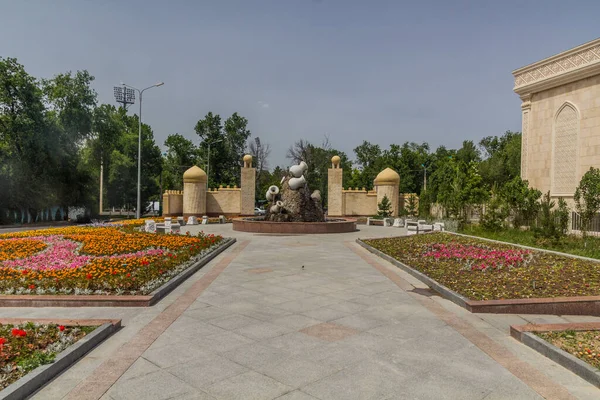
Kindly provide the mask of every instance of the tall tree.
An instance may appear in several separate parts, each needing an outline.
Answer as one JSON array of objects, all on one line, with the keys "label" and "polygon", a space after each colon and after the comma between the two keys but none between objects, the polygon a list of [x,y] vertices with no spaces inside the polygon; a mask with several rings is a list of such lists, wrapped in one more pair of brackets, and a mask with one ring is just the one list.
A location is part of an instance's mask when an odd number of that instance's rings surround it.
[{"label": "tall tree", "polygon": [[580,228],[584,236],[586,236],[593,218],[597,215],[600,210],[600,169],[591,167],[584,175],[575,191],[574,198],[577,212],[579,213],[581,220],[581,226]]},{"label": "tall tree", "polygon": [[520,175],[521,145],[521,134],[509,131],[502,136],[489,136],[482,139],[479,143],[479,147],[483,150],[484,158],[480,165],[480,169],[483,180],[486,185],[491,188],[494,183],[501,186]]},{"label": "tall tree", "polygon": [[267,143],[261,142],[257,137],[256,140],[248,142],[248,146],[249,154],[253,156],[253,160],[255,164],[256,172],[256,199],[257,201],[263,198],[264,194],[265,193],[261,194],[259,189],[269,169],[269,156],[271,152],[270,145]]},{"label": "tall tree", "polygon": [[180,134],[173,134],[168,136],[164,143],[167,148],[166,154],[163,160],[163,190],[183,190],[182,174],[189,168],[200,163],[201,161],[199,150],[192,142],[184,137]]},{"label": "tall tree", "polygon": [[[204,119],[198,121],[195,127],[195,131],[200,137],[202,141],[199,147],[202,155],[206,155],[206,163],[210,162],[207,168],[209,175],[209,186],[215,186],[221,184],[239,184],[240,174],[240,168],[242,165],[242,160],[245,150],[246,143],[251,134],[247,127],[248,122],[246,118],[242,117],[236,113],[232,114],[223,124],[220,115],[209,112]],[[210,154],[207,153],[210,146]]]},{"label": "tall tree", "polygon": [[354,150],[356,157],[355,163],[359,166],[360,174],[354,174],[352,180],[352,187],[364,187],[370,189],[373,187],[373,181],[379,172],[384,168],[382,165],[382,152],[380,146],[369,142],[365,140],[361,145],[357,146]]},{"label": "tall tree", "polygon": [[338,155],[341,159],[340,166],[343,170],[343,178],[346,183],[351,179],[352,165],[346,154],[333,148],[326,136],[321,146],[315,146],[306,140],[302,139],[294,143],[288,151],[287,157],[294,163],[298,163],[302,161],[306,162],[308,167],[305,177],[311,190],[319,190],[321,193],[322,203],[327,205],[327,192],[328,170],[331,166],[331,159],[334,155]]}]

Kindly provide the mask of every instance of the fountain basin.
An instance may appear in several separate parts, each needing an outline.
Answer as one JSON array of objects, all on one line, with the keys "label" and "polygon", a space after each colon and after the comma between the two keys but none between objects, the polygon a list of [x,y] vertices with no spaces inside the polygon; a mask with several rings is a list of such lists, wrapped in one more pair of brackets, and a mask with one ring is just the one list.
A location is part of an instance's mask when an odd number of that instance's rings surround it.
[{"label": "fountain basin", "polygon": [[258,218],[237,218],[232,221],[234,231],[257,233],[290,234],[317,234],[344,233],[356,231],[356,219],[336,218],[329,219],[325,222],[276,222],[268,221]]}]

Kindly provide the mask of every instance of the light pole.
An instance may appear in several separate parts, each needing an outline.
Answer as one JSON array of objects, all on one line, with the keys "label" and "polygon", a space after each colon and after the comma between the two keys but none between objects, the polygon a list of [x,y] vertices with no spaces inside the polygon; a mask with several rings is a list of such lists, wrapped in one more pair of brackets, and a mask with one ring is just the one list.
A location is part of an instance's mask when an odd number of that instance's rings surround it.
[{"label": "light pole", "polygon": [[426,191],[427,175],[427,168],[424,163],[423,165],[422,163],[422,167],[424,168],[424,185],[423,190]]},{"label": "light pole", "polygon": [[164,164],[164,159],[167,155],[167,153],[163,151],[161,159],[161,167],[159,197],[158,202],[159,200],[159,213],[162,217],[163,194],[162,187],[163,180]]},{"label": "light pole", "polygon": [[164,82],[161,82],[145,88],[141,90],[126,84],[122,85],[137,91],[139,95],[139,106],[140,104],[138,120],[139,118],[138,147],[138,163],[137,186],[137,200],[136,215],[136,219],[139,219],[141,215],[141,141],[142,119],[141,120],[142,112],[142,97],[145,90],[164,85]]},{"label": "light pole", "polygon": [[219,139],[211,142],[208,142],[208,147],[207,166],[207,188],[209,184],[210,170],[210,148],[211,144],[213,144],[218,143],[223,141],[223,139]]}]

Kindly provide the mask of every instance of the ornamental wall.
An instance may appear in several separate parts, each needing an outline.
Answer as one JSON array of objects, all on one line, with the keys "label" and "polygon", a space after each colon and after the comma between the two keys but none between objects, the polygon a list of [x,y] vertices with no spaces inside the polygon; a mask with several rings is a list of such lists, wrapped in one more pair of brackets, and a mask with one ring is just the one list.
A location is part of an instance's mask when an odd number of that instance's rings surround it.
[{"label": "ornamental wall", "polygon": [[230,215],[235,215],[237,216],[241,214],[241,202],[242,192],[240,188],[221,188],[209,190],[207,193],[206,200],[207,216]]},{"label": "ornamental wall", "polygon": [[344,216],[371,216],[376,215],[378,210],[377,199],[377,191],[371,191],[355,189],[350,188],[349,190],[342,190],[342,193]]}]

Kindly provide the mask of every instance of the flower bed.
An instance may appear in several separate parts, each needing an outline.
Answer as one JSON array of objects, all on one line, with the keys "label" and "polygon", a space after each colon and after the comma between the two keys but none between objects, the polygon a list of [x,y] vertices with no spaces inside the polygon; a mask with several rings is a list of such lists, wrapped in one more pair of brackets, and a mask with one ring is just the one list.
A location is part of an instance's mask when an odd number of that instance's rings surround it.
[{"label": "flower bed", "polygon": [[566,330],[568,331],[537,332],[536,335],[557,347],[580,359],[594,367],[600,370],[600,331],[578,331]]},{"label": "flower bed", "polygon": [[97,326],[67,326],[52,324],[42,324],[27,323],[18,325],[6,324],[0,324],[0,391],[26,374],[41,365],[52,363],[56,355],[94,330]]},{"label": "flower bed", "polygon": [[600,296],[600,263],[521,248],[515,246],[493,243],[482,240],[443,233],[432,233],[404,237],[364,240],[366,244],[425,274],[441,284],[469,299],[476,300],[495,300],[585,296]]},{"label": "flower bed", "polygon": [[[133,229],[144,220],[132,220],[125,224],[119,224],[62,228],[12,233],[0,235],[0,294],[34,294],[41,295],[64,294],[120,294],[141,295],[149,293],[191,265],[195,260],[209,252],[223,240],[222,236],[206,235],[201,232],[198,236],[153,234],[140,232]],[[7,249],[17,249],[13,253]]]}]

